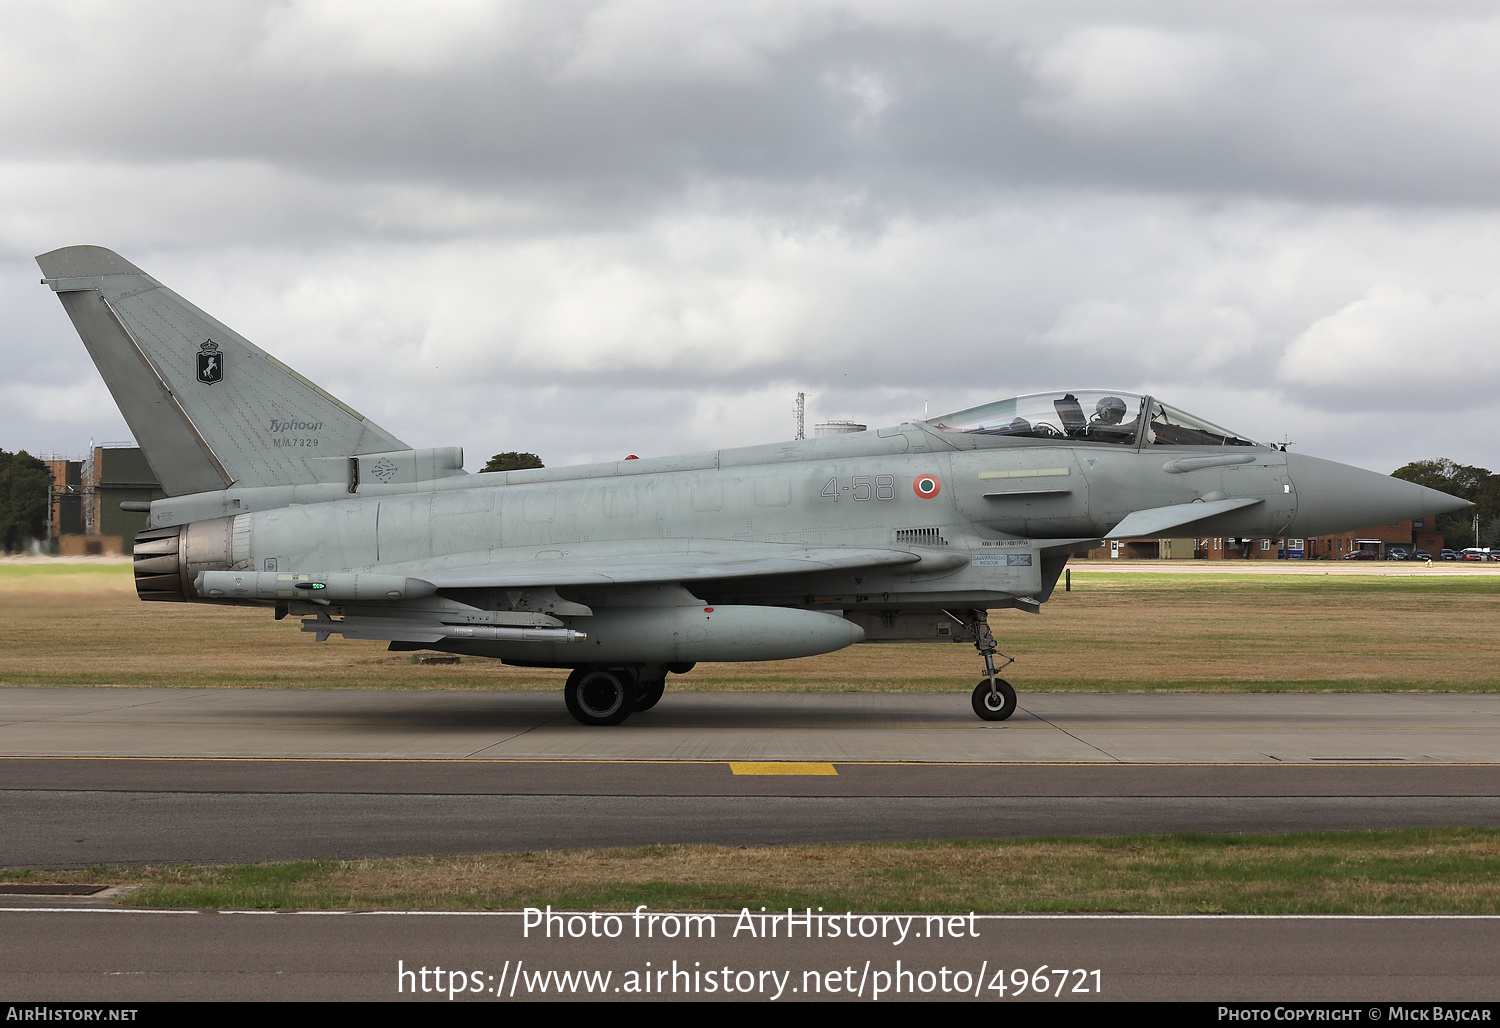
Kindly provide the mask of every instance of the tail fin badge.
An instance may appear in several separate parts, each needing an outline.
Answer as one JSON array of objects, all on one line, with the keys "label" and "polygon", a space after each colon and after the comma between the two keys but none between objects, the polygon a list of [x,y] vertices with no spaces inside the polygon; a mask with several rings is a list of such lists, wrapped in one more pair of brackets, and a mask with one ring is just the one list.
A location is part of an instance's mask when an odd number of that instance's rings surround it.
[{"label": "tail fin badge", "polygon": [[223,381],[223,356],[220,352],[218,344],[209,339],[200,344],[200,349],[197,355],[197,379],[204,384],[215,384]]}]

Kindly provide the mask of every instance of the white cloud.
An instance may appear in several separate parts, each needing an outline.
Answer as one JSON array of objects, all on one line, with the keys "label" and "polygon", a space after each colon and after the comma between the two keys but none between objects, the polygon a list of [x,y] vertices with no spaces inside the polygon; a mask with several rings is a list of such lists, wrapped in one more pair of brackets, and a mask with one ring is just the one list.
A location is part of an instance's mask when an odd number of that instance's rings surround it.
[{"label": "white cloud", "polygon": [[1031,55],[1029,63],[1040,91],[1026,106],[1033,116],[1073,127],[1117,134],[1131,132],[1162,119],[1181,119],[1205,113],[1227,94],[1257,54],[1254,45],[1218,33],[1167,31],[1128,24],[1080,27]]},{"label": "white cloud", "polygon": [[316,79],[351,73],[387,72],[405,75],[430,75],[455,69],[495,54],[511,40],[518,5],[502,0],[424,0],[420,4],[402,0],[294,0],[265,10],[262,35],[249,55],[251,66],[269,73]]},{"label": "white cloud", "polygon": [[1433,296],[1408,286],[1377,283],[1359,299],[1312,323],[1286,350],[1277,368],[1279,380],[1302,389],[1337,395],[1342,403],[1367,403],[1374,397],[1402,397],[1404,407],[1438,404],[1448,411],[1492,405],[1491,397],[1500,380],[1500,289],[1483,294]]},{"label": "white cloud", "polygon": [[773,72],[775,56],[800,39],[827,24],[828,12],[824,5],[783,0],[747,0],[739,3],[719,4],[689,0],[607,0],[586,13],[573,32],[558,72],[563,80],[622,82],[762,82]]},{"label": "white cloud", "polygon": [[28,255],[80,242],[117,247],[195,246],[206,240],[234,240],[251,245],[289,236],[347,232],[360,228],[367,212],[381,209],[381,198],[372,187],[324,181],[265,161],[205,160],[141,162],[70,160],[0,160],[0,194],[8,198],[0,207],[0,250]]},{"label": "white cloud", "polygon": [[1259,347],[1261,327],[1255,316],[1241,306],[1214,303],[1168,302],[1157,306],[1137,307],[1125,302],[1085,299],[1067,306],[1052,326],[1034,338],[1036,344],[1051,345],[1117,366],[1126,361],[1135,365],[1141,374],[1176,379],[1217,376],[1237,364],[1243,366]]}]

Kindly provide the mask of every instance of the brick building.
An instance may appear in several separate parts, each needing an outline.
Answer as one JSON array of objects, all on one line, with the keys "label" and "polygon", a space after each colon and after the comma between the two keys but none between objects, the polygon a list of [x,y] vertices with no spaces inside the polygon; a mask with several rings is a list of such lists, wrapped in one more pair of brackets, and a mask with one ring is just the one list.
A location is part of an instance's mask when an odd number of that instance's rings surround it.
[{"label": "brick building", "polygon": [[1369,550],[1385,556],[1392,547],[1400,547],[1410,555],[1419,550],[1425,550],[1437,558],[1445,544],[1443,534],[1433,527],[1434,520],[1429,517],[1306,540],[1307,547],[1306,556],[1310,558],[1340,558],[1355,550]]},{"label": "brick building", "polygon": [[1120,540],[1087,552],[1088,558],[1143,559],[1179,559],[1183,558],[1244,560],[1285,559],[1341,559],[1352,551],[1367,550],[1384,557],[1395,547],[1403,548],[1409,556],[1422,549],[1437,557],[1444,545],[1444,535],[1433,527],[1433,518],[1423,518],[1308,539],[1215,537],[1192,539],[1142,539]]},{"label": "brick building", "polygon": [[43,458],[53,477],[49,533],[58,553],[65,555],[92,555],[132,553],[134,536],[146,526],[146,512],[120,510],[122,501],[145,502],[165,496],[142,451],[131,443],[106,442],[92,447],[89,455],[81,461],[54,455]]},{"label": "brick building", "polygon": [[44,455],[40,458],[48,468],[52,481],[48,527],[48,539],[63,535],[81,535],[83,531],[83,513],[82,460],[71,459],[63,455]]}]

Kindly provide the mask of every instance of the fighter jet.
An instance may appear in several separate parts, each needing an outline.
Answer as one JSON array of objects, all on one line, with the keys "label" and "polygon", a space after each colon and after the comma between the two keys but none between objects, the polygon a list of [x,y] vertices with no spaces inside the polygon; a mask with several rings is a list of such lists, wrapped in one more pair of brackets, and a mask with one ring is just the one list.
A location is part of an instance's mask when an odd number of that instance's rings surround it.
[{"label": "fighter jet", "polygon": [[141,600],[256,605],[299,619],[303,632],[493,658],[519,666],[569,669],[564,692],[569,712],[584,725],[613,725],[659,702],[669,674],[685,674],[698,662],[775,660],[827,653],[861,641],[972,641],[985,663],[971,706],[982,720],[1006,720],[1016,708],[1015,690],[997,675],[990,611],[1039,612],[1071,557],[1110,539],[1159,536],[1306,537],[1459,509],[1466,501],[1392,478],[1258,442],[1147,396],[1120,390],[1078,389],[1018,396],[927,420],[834,437],[571,467],[468,475],[460,448],[414,449],[108,249],[75,245],[36,258],[168,495],[149,504],[148,527],[134,540],[135,582]]}]

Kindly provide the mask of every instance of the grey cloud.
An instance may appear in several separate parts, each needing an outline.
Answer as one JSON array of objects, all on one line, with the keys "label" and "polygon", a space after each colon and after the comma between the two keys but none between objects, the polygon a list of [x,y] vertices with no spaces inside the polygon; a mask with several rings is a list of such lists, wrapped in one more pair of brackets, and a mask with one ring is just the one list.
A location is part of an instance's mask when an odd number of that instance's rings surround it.
[{"label": "grey cloud", "polygon": [[530,14],[475,55],[461,46],[450,63],[425,58],[413,68],[328,58],[326,70],[303,58],[286,74],[261,59],[273,18],[252,3],[200,10],[176,22],[150,17],[125,40],[101,41],[86,20],[24,27],[1,121],[10,154],[38,159],[262,161],[341,181],[427,182],[566,199],[568,204],[655,209],[702,177],[778,182],[824,180],[858,183],[880,203],[921,210],[1001,187],[1049,185],[1391,201],[1490,202],[1500,187],[1500,17],[1457,11],[1268,4],[1257,17],[1219,18],[1172,5],[1114,19],[1061,21],[1022,4],[1007,32],[976,33],[938,19],[916,26],[860,17],[855,9],[797,19],[739,56],[720,54],[726,73],[715,76],[710,46],[693,75],[650,74],[639,65],[663,46],[657,34],[619,31],[614,61],[590,54],[588,24],[609,14],[626,26],[631,5],[578,5],[549,20]]},{"label": "grey cloud", "polygon": [[[1440,454],[1492,466],[1472,432],[1500,378],[1482,359],[1500,261],[1495,211],[1500,180],[1500,21],[1487,6],[1265,4],[1228,11],[1197,4],[687,4],[674,22],[658,2],[458,5],[455,20],[411,25],[403,13],[306,3],[14,5],[0,44],[0,353],[12,378],[0,401],[0,445],[70,446],[123,433],[54,298],[38,285],[30,254],[79,241],[110,245],[412,442],[541,451],[551,462],[614,455],[617,439],[657,454],[787,435],[791,392],[809,389],[817,418],[901,421],[930,399],[934,415],[1004,394],[1077,384],[1159,390],[1177,404],[1256,436],[1283,425],[1311,451],[1361,462]],[[1340,371],[1396,362],[1415,346],[1472,362],[1459,400],[1441,378],[1412,389]],[[1419,422],[1383,436],[1399,411]]]}]

